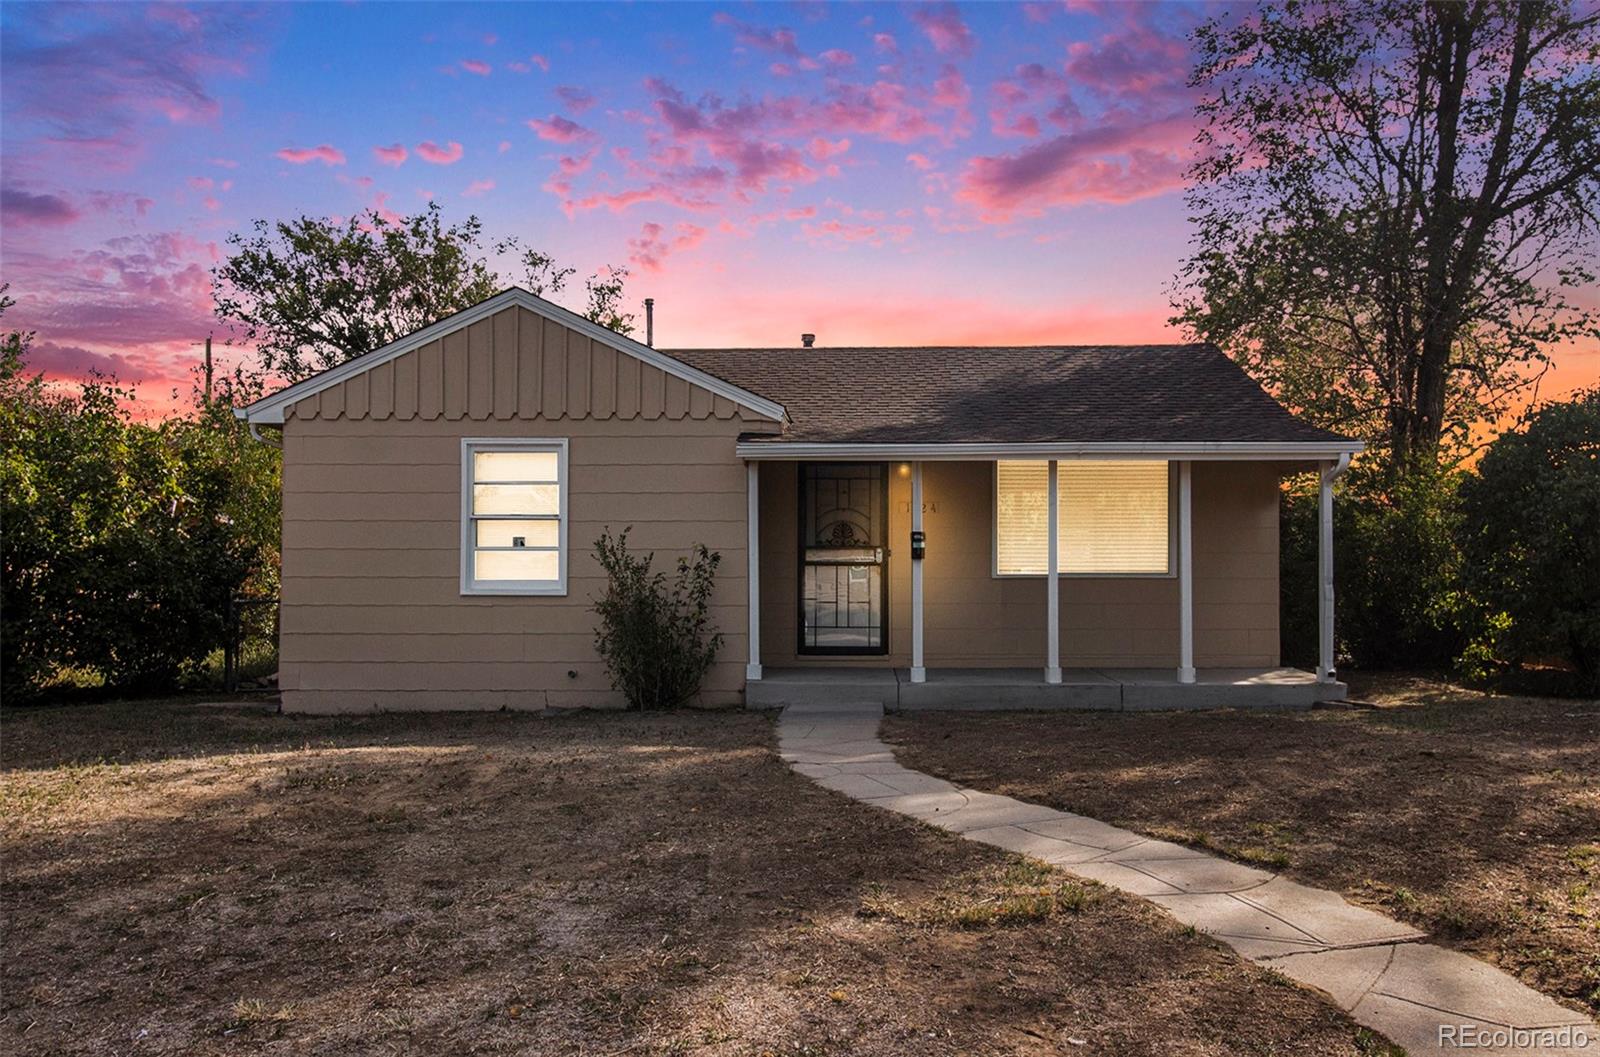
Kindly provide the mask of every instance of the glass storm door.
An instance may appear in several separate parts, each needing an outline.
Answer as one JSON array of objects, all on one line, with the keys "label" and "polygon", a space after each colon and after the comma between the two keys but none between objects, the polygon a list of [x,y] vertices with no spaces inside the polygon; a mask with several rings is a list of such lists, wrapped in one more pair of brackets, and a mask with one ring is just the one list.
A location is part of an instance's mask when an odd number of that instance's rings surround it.
[{"label": "glass storm door", "polygon": [[886,464],[849,463],[845,464],[805,464],[800,467],[800,588],[799,651],[803,654],[830,655],[887,654],[886,551],[888,510]]}]

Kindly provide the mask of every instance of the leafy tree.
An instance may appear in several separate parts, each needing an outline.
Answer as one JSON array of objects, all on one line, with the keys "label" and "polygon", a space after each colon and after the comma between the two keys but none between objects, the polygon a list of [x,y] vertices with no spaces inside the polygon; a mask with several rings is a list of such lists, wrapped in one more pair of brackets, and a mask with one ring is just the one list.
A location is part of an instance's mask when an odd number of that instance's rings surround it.
[{"label": "leafy tree", "polygon": [[[35,696],[63,669],[83,669],[119,689],[169,688],[222,644],[227,598],[242,589],[275,587],[278,522],[277,452],[247,440],[225,406],[215,403],[193,415],[152,425],[134,421],[125,406],[132,395],[98,375],[69,390],[25,370],[30,335],[12,331],[0,345],[0,518],[6,529],[0,541],[0,673],[7,701]],[[0,312],[13,302],[0,295]]]},{"label": "leafy tree", "polygon": [[1551,342],[1600,331],[1598,313],[1567,298],[1565,288],[1592,280],[1600,186],[1600,13],[1555,0],[1436,0],[1421,6],[1399,0],[1322,4],[1287,1],[1252,9],[1244,19],[1213,18],[1195,33],[1199,57],[1191,82],[1207,92],[1198,110],[1205,121],[1188,201],[1198,247],[1180,272],[1175,320],[1224,347],[1291,405],[1329,426],[1355,432],[1387,446],[1402,464],[1437,456],[1442,440],[1465,442],[1470,425],[1503,409],[1541,374]]},{"label": "leafy tree", "polygon": [[[456,225],[445,225],[440,207],[431,202],[423,213],[393,221],[371,210],[339,224],[330,219],[307,217],[273,223],[258,219],[247,234],[230,235],[231,254],[214,275],[215,312],[255,351],[265,372],[293,382],[379,347],[489,297],[507,284],[485,257],[481,222],[475,215]],[[527,286],[540,296],[559,294],[575,270],[558,267],[550,256],[524,247],[514,238],[494,243],[493,252],[517,259]],[[618,312],[625,270],[589,279],[587,316],[604,325],[628,334],[632,317]]]},{"label": "leafy tree", "polygon": [[1600,387],[1567,402],[1547,404],[1531,414],[1522,428],[1497,437],[1480,462],[1477,475],[1464,486],[1464,550],[1468,558],[1468,587],[1486,611],[1487,650],[1508,664],[1543,657],[1566,657],[1591,691],[1600,692]]}]

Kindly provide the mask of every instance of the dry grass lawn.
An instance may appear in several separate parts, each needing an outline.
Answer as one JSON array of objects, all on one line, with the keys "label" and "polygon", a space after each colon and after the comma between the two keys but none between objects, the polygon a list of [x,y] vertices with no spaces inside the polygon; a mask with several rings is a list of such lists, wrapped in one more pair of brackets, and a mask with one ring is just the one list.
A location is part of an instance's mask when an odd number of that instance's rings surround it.
[{"label": "dry grass lawn", "polygon": [[1578,1010],[1600,1012],[1600,701],[1494,697],[1423,680],[1391,677],[1354,683],[1351,694],[1380,708],[1304,712],[909,714],[889,718],[884,735],[898,744],[901,763],[979,788],[1054,806],[1277,870],[1428,929],[1437,940],[1498,964]]},{"label": "dry grass lawn", "polygon": [[11,712],[3,718],[3,974],[0,978],[0,1050],[8,1054],[432,1053],[633,1054],[1363,1054],[1385,1049],[1320,997],[1246,963],[1149,907],[1042,867],[849,801],[797,777],[774,757],[771,719],[746,713],[400,716],[312,720],[147,703]]}]

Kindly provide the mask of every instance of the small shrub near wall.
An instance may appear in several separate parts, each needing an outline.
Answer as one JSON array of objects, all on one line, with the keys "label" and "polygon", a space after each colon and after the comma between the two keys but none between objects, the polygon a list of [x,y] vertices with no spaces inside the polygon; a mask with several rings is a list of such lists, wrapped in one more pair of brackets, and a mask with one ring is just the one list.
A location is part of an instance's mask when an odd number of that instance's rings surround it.
[{"label": "small shrub near wall", "polygon": [[681,706],[696,696],[722,645],[724,637],[710,625],[710,599],[721,556],[696,543],[689,557],[679,557],[673,577],[653,569],[654,553],[640,555],[628,550],[628,528],[613,537],[608,528],[595,543],[595,554],[608,578],[606,593],[593,606],[598,618],[595,646],[605,664],[613,687],[623,694],[631,707],[659,709]]}]

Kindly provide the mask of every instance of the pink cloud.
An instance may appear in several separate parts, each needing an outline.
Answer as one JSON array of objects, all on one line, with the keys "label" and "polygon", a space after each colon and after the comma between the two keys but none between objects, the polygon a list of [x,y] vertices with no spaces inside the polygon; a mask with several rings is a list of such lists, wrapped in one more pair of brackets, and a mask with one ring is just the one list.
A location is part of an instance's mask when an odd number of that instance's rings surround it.
[{"label": "pink cloud", "polygon": [[1124,203],[1177,190],[1185,185],[1184,174],[1189,164],[1194,124],[1186,112],[1162,120],[1094,125],[1074,133],[1066,133],[1011,154],[973,158],[965,168],[957,198],[977,207],[988,220],[1005,221],[1018,211],[1034,214],[1049,206],[1069,206],[1087,202]]},{"label": "pink cloud", "polygon": [[657,183],[648,186],[614,193],[596,193],[583,198],[570,198],[563,202],[563,209],[569,214],[603,208],[615,213],[621,213],[636,205],[653,202],[663,203],[692,211],[707,211],[716,208],[716,203],[708,198],[685,192],[665,184]]},{"label": "pink cloud", "polygon": [[494,189],[497,183],[492,179],[480,179],[472,181],[462,193],[464,197],[479,197]]},{"label": "pink cloud", "polygon": [[190,177],[187,181],[188,185],[193,189],[198,190],[209,190],[215,185],[215,181],[209,177]]},{"label": "pink cloud", "polygon": [[1048,107],[1045,117],[1058,127],[1065,129],[1075,127],[1081,120],[1081,114],[1071,94],[1071,79],[1036,62],[1017,66],[1012,78],[997,81],[992,87],[993,102],[989,112],[991,131],[1000,136],[1016,135],[1036,137],[1042,132],[1039,117],[1029,111],[1037,106]]},{"label": "pink cloud", "polygon": [[31,373],[43,372],[48,379],[76,381],[97,374],[112,377],[123,383],[132,384],[152,380],[153,358],[116,353],[95,352],[77,345],[63,345],[48,341],[40,341],[31,346],[27,355],[26,368]]},{"label": "pink cloud", "polygon": [[567,177],[574,177],[582,174],[590,169],[599,149],[595,149],[579,156],[564,156],[558,159],[558,167],[561,174]]},{"label": "pink cloud", "polygon": [[592,137],[593,133],[579,124],[559,115],[551,115],[547,120],[529,119],[524,123],[543,140],[560,143],[572,143]]},{"label": "pink cloud", "polygon": [[1148,24],[1134,24],[1123,30],[1106,36],[1094,42],[1076,41],[1069,45],[1066,72],[1074,83],[1106,95],[1124,97],[1149,106],[1158,98],[1170,102],[1191,100],[1192,93],[1186,84],[1190,61],[1187,41]]},{"label": "pink cloud", "polygon": [[[271,11],[249,11],[241,5],[201,5],[181,9],[186,17],[170,17],[179,9],[128,4],[77,10],[41,6],[9,10],[5,32],[5,116],[8,132],[7,165],[14,177],[19,163],[55,153],[78,169],[125,170],[133,166],[156,139],[146,127],[153,121],[181,125],[206,125],[215,122],[223,111],[212,85],[218,78],[242,76],[276,17]],[[19,141],[16,134],[29,125],[37,132]]]},{"label": "pink cloud", "polygon": [[464,153],[462,145],[458,142],[450,141],[447,146],[442,147],[430,140],[417,145],[416,152],[419,157],[428,162],[440,165],[446,165],[453,164],[461,159]]},{"label": "pink cloud", "polygon": [[596,102],[594,95],[581,87],[570,85],[561,85],[554,89],[555,95],[574,113],[582,113],[594,106]]},{"label": "pink cloud", "polygon": [[467,59],[460,62],[461,68],[467,72],[484,77],[490,76],[492,69],[489,63],[475,59]]},{"label": "pink cloud", "polygon": [[815,205],[786,209],[783,214],[784,219],[792,221],[813,218],[818,214]]},{"label": "pink cloud", "polygon": [[951,65],[943,67],[940,78],[935,82],[933,100],[936,105],[948,108],[964,108],[970,100],[971,92],[958,69]]},{"label": "pink cloud", "polygon": [[7,314],[6,326],[37,331],[40,337],[30,356],[30,366],[53,378],[79,379],[91,368],[113,374],[128,383],[164,382],[151,393],[165,402],[162,390],[176,385],[187,390],[188,368],[195,362],[194,339],[217,328],[211,310],[210,273],[220,254],[215,244],[174,232],[115,237],[91,248],[60,252],[8,246],[7,277],[20,293],[18,305]]},{"label": "pink cloud", "polygon": [[879,52],[884,54],[896,52],[898,48],[896,39],[892,34],[885,32],[878,32],[873,37],[874,48]]},{"label": "pink cloud", "polygon": [[63,197],[52,194],[35,194],[15,188],[0,188],[0,216],[3,216],[5,225],[59,226],[72,223],[81,217],[81,213]]},{"label": "pink cloud", "polygon": [[408,157],[407,147],[400,143],[396,143],[388,146],[378,146],[373,148],[373,152],[378,161],[382,164],[390,166],[398,166],[404,163]]},{"label": "pink cloud", "polygon": [[913,229],[907,225],[848,224],[838,220],[829,220],[801,226],[806,239],[814,244],[829,243],[861,243],[873,246],[882,246],[892,242],[902,242],[910,238]]},{"label": "pink cloud", "polygon": [[855,64],[855,56],[847,51],[835,48],[823,51],[818,57],[823,63],[836,68],[843,68]]},{"label": "pink cloud", "polygon": [[793,31],[787,28],[766,29],[742,22],[731,15],[719,12],[712,19],[713,24],[732,29],[736,43],[749,48],[781,54],[798,59],[801,54]]},{"label": "pink cloud", "polygon": [[240,163],[236,160],[218,157],[208,159],[208,163],[215,166],[230,169],[236,169]]},{"label": "pink cloud", "polygon": [[920,153],[911,153],[906,156],[907,162],[920,171],[928,171],[936,167],[936,163],[932,159]]},{"label": "pink cloud", "polygon": [[817,137],[812,139],[809,145],[809,152],[814,159],[821,161],[844,154],[850,149],[851,142],[847,137],[836,141],[830,141],[822,137]]},{"label": "pink cloud", "polygon": [[975,45],[975,38],[953,3],[931,3],[918,6],[912,10],[911,17],[937,51],[941,54],[961,56],[970,55]]},{"label": "pink cloud", "polygon": [[550,67],[549,61],[544,55],[536,53],[530,56],[529,61],[543,72],[548,72]]},{"label": "pink cloud", "polygon": [[346,157],[342,152],[328,144],[323,144],[313,148],[284,148],[277,151],[276,156],[282,160],[298,165],[302,165],[317,161],[330,166],[346,164]]},{"label": "pink cloud", "polygon": [[662,224],[647,221],[642,227],[640,235],[629,240],[630,260],[645,271],[660,272],[664,261],[669,255],[694,248],[704,240],[708,232],[704,227],[681,221],[675,227],[676,234],[668,236]]},{"label": "pink cloud", "polygon": [[1047,23],[1051,19],[1052,11],[1050,6],[1043,3],[1030,2],[1021,4],[1023,13],[1027,21],[1037,24]]},{"label": "pink cloud", "polygon": [[778,77],[787,77],[793,75],[794,69],[788,64],[780,62],[774,62],[769,67],[769,72]]}]

